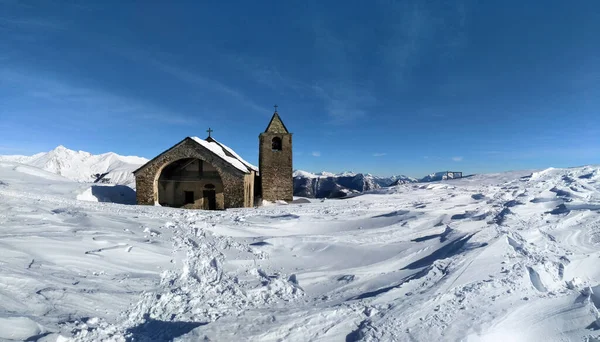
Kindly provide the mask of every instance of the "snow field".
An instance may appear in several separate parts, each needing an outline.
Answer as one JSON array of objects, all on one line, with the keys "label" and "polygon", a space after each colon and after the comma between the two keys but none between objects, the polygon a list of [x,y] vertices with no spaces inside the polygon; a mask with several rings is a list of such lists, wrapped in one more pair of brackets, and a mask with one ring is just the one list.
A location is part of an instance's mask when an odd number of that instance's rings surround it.
[{"label": "snow field", "polygon": [[600,257],[600,168],[592,167],[504,173],[426,184],[405,184],[344,200],[314,200],[307,203],[211,212],[81,201],[76,200],[90,185],[42,177],[6,164],[0,168],[0,284],[0,326],[13,328],[0,339],[20,340],[35,336],[41,340],[110,341],[200,340],[317,341],[595,341],[599,339]]}]

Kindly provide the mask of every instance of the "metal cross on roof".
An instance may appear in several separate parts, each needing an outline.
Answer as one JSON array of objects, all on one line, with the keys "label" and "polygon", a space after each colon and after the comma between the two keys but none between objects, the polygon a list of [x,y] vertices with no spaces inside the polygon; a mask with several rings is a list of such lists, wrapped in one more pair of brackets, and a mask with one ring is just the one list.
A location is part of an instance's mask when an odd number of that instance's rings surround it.
[{"label": "metal cross on roof", "polygon": [[276,103],[274,106],[275,109],[275,113],[277,113],[277,110],[278,106]]},{"label": "metal cross on roof", "polygon": [[211,137],[211,133],[214,131],[209,127],[209,129],[207,131],[209,135],[209,137]]}]

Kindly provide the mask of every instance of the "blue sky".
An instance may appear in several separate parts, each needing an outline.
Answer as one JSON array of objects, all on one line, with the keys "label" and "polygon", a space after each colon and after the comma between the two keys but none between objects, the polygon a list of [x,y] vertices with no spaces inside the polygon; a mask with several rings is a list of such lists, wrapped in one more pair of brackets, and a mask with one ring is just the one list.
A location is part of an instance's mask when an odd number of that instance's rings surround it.
[{"label": "blue sky", "polygon": [[449,169],[472,173],[519,169],[575,166],[600,162],[600,2],[594,1],[367,1],[228,1],[26,1],[0,0],[0,154],[30,154],[51,149],[60,144],[72,149],[101,153],[108,151],[151,158],[187,136],[205,136],[207,127],[214,128],[214,136],[256,164],[258,135],[266,127],[276,102],[286,126],[294,133],[294,167],[311,171],[352,171],[419,176],[435,171]]}]

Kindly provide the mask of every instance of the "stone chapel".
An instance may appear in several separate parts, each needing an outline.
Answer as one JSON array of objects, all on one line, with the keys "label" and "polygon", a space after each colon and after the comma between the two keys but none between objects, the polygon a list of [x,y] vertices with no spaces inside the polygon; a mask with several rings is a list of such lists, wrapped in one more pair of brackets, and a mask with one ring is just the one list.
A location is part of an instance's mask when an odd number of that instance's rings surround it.
[{"label": "stone chapel", "polygon": [[213,210],[242,207],[252,207],[260,204],[261,200],[274,201],[293,201],[292,133],[288,131],[280,117],[275,106],[275,111],[265,131],[259,135],[259,167],[254,166],[244,160],[230,148],[213,138],[209,129],[207,138],[187,137],[172,147],[163,152],[133,172],[136,180],[136,189],[137,203],[143,205],[154,205]]}]

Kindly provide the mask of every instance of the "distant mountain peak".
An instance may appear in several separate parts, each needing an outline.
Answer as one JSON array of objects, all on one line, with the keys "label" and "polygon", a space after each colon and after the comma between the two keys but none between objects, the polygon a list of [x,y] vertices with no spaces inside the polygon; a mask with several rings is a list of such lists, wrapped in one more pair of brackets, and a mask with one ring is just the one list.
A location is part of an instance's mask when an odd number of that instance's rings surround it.
[{"label": "distant mountain peak", "polygon": [[96,180],[95,175],[102,174],[107,174],[104,180],[110,183],[134,186],[135,180],[132,172],[140,166],[149,161],[144,158],[132,156],[122,156],[112,152],[96,155],[83,151],[75,151],[68,148],[63,145],[60,145],[48,152],[40,153],[30,156],[0,156],[0,161],[7,161],[16,162],[34,167],[57,174],[69,179],[80,182],[93,182]]},{"label": "distant mountain peak", "polygon": [[[76,153],[77,153],[77,151],[73,150],[68,148],[63,145],[59,145],[52,150],[50,152],[54,151],[59,152]],[[84,151],[79,151],[79,152],[83,152]]]}]

